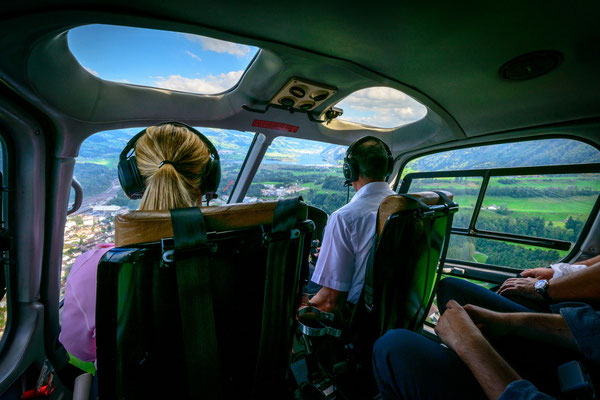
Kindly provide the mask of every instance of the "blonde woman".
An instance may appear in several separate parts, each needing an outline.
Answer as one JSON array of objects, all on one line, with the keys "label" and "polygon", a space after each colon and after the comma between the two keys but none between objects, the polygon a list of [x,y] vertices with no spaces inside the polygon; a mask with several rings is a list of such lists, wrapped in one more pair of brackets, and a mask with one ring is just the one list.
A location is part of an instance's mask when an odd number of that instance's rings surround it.
[{"label": "blonde woman", "polygon": [[[169,122],[147,128],[133,137],[121,153],[118,169],[120,183],[127,196],[132,199],[141,199],[139,210],[167,210],[175,208],[191,207],[200,204],[202,195],[206,196],[207,202],[213,198],[220,181],[220,161],[217,151],[209,140],[193,128],[179,122]],[[98,262],[107,251],[114,247],[114,244],[99,244],[96,249],[86,252],[77,258],[67,279],[64,305],[62,311],[62,327],[59,339],[69,352],[83,361],[96,361],[95,320],[96,284],[96,274]]]}]

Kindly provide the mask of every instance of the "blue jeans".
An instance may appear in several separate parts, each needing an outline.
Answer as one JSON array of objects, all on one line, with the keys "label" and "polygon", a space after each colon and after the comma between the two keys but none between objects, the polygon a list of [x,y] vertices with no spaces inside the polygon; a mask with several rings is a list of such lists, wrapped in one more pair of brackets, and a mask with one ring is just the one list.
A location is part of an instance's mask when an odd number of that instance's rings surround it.
[{"label": "blue jeans", "polygon": [[[390,330],[376,342],[373,351],[373,370],[380,391],[384,399],[485,399],[486,397],[470,371],[455,352],[414,332],[403,330]],[[500,354],[516,371],[521,377],[534,383],[541,391],[551,394],[561,393],[558,386],[557,367],[562,363],[578,358],[579,354],[547,344],[540,344],[535,341],[509,335],[495,340],[491,343]],[[440,282],[437,295],[439,308],[443,312],[448,301],[453,299],[462,305],[472,304],[500,312],[535,312],[533,310],[484,288],[470,282],[453,278],[445,278]]]},{"label": "blue jeans", "polygon": [[449,300],[454,300],[462,305],[471,304],[495,311],[502,312],[528,312],[543,311],[544,307],[534,304],[530,304],[531,307],[527,307],[512,300],[471,282],[465,280],[449,277],[441,280],[438,286],[437,297],[437,303],[440,310],[443,313]]},{"label": "blue jeans", "polygon": [[483,399],[487,398],[470,371],[455,352],[412,331],[399,329],[389,331],[376,342],[373,351],[373,370],[376,381],[383,399]]}]

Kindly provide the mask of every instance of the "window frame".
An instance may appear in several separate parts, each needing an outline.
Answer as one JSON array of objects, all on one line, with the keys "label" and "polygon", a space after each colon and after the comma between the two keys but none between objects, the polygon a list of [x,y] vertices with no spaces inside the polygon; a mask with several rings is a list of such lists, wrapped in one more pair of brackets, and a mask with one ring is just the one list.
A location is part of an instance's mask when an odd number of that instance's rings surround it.
[{"label": "window frame", "polygon": [[0,232],[2,236],[0,239],[0,265],[3,267],[0,273],[4,274],[6,289],[4,296],[6,303],[6,322],[3,335],[0,338],[0,353],[4,351],[4,346],[10,334],[15,317],[14,312],[15,293],[13,289],[17,286],[15,281],[16,275],[14,270],[15,266],[9,254],[14,253],[14,245],[11,235],[12,227],[10,223],[11,215],[9,206],[12,202],[14,182],[12,173],[14,169],[12,163],[13,159],[10,155],[14,153],[12,150],[12,144],[8,141],[8,137],[0,132],[0,150],[2,153],[2,169],[0,172]]},{"label": "window frame", "polygon": [[[532,237],[522,235],[481,230],[476,229],[477,221],[486,193],[489,182],[492,177],[523,175],[538,175],[588,173],[600,173],[600,163],[587,163],[583,164],[569,164],[523,167],[496,168],[443,171],[421,172],[409,173],[401,179],[396,180],[395,190],[400,194],[408,193],[412,180],[426,178],[479,177],[482,181],[472,215],[467,228],[458,228],[452,227],[451,234],[463,236],[522,244],[557,250],[572,250],[561,260],[569,260],[575,257],[589,233],[594,221],[600,210],[600,194],[597,198],[577,240],[571,248],[571,242],[561,240]],[[452,270],[449,274],[461,276],[494,282],[500,282],[521,270],[519,268],[466,261],[447,259],[445,264]],[[591,146],[600,152],[599,148],[594,144],[579,138],[560,136],[527,137],[527,140],[514,140],[491,142],[445,149],[438,151],[419,154],[406,160],[402,165],[399,171],[399,177],[409,162],[419,158],[461,149],[492,145],[549,139],[563,139],[574,140]],[[505,276],[500,277],[498,273]]]}]

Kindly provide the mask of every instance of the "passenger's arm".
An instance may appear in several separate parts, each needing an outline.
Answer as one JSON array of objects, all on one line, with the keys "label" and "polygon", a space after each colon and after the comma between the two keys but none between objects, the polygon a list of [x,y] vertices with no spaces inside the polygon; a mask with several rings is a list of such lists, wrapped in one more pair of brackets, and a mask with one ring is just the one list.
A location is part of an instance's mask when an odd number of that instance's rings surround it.
[{"label": "passenger's arm", "polygon": [[577,300],[600,301],[600,261],[586,268],[565,276],[557,278],[549,282],[548,294],[552,300]]},{"label": "passenger's arm", "polygon": [[[586,268],[558,278],[549,281],[548,295],[552,301],[575,300],[600,301],[600,262]],[[535,278],[512,278],[506,280],[498,291],[500,295],[514,294],[533,299],[541,300],[544,298],[534,290]]]},{"label": "passenger's arm", "polygon": [[574,264],[578,265],[582,265],[591,266],[595,264],[600,263],[600,255],[598,255],[590,259],[576,262]]},{"label": "passenger's arm", "polygon": [[443,342],[450,348],[455,351],[471,371],[489,399],[497,399],[511,382],[521,379],[511,366],[499,355],[485,338],[464,309],[454,300],[450,300],[444,313],[436,326],[435,331]]},{"label": "passenger's arm", "polygon": [[[551,268],[537,268],[529,269],[522,271],[520,275],[523,277],[529,277],[539,279],[545,279],[550,280],[554,275],[554,269],[550,267]],[[600,254],[590,259],[581,261],[574,262],[573,265],[581,265],[590,266],[600,262]]]},{"label": "passenger's arm", "polygon": [[339,313],[343,308],[347,300],[348,292],[340,291],[325,287],[322,287],[317,293],[316,295],[311,298],[309,303],[314,306],[325,312]]},{"label": "passenger's arm", "polygon": [[564,317],[560,314],[538,313],[504,313],[496,312],[472,305],[465,305],[464,309],[468,314],[476,325],[486,336],[495,337],[503,336],[507,334],[528,338],[544,343],[549,343],[575,351],[580,351]]}]

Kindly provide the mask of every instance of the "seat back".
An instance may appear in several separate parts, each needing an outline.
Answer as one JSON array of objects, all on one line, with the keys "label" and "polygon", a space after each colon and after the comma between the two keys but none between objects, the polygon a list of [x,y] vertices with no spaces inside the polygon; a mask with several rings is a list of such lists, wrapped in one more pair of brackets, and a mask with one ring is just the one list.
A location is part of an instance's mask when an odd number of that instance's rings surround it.
[{"label": "seat back", "polygon": [[315,229],[313,235],[313,240],[319,240],[319,242],[322,242],[324,231],[326,225],[328,220],[328,216],[326,212],[319,208],[314,206],[308,205],[308,219],[312,221],[315,225]]},{"label": "seat back", "polygon": [[[131,399],[157,397],[162,398],[250,398],[263,397],[267,387],[279,397],[284,395],[294,324],[293,315],[299,304],[301,292],[300,277],[305,274],[313,224],[306,220],[306,206],[296,199],[292,206],[281,207],[282,202],[232,205],[202,209],[203,223],[206,227],[205,242],[185,248],[177,247],[178,235],[173,240],[173,226],[168,212],[133,212],[115,217],[115,236],[117,247],[105,254],[98,267],[97,310],[97,355],[99,375],[99,394],[104,398]],[[183,264],[205,270],[207,282],[188,283],[184,292],[181,281]],[[198,295],[206,300],[208,291],[211,304],[196,315],[189,310]],[[218,357],[208,366],[203,355],[213,351]],[[194,346],[202,346],[213,341],[215,346],[199,351]],[[190,334],[190,326],[200,328]],[[210,332],[206,332],[207,326],[213,326]]]},{"label": "seat back", "polygon": [[409,195],[404,194],[388,196],[380,205],[377,218],[377,233],[378,237],[372,266],[367,272],[365,286],[362,299],[370,313],[376,328],[375,336],[380,336],[390,329],[401,328],[416,330],[421,327],[433,299],[435,287],[440,276],[445,258],[453,215],[458,209],[458,205],[452,201],[452,195],[448,192],[422,192]]}]

